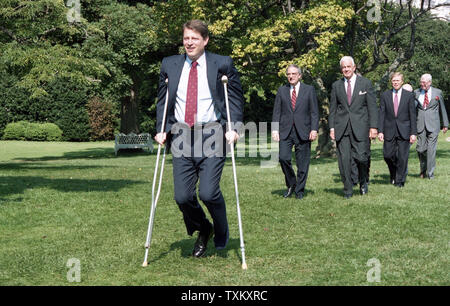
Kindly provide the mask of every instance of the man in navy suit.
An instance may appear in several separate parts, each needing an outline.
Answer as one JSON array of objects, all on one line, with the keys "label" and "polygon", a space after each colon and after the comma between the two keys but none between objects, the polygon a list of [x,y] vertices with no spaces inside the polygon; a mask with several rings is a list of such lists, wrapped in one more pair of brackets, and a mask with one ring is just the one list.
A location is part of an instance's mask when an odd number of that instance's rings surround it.
[{"label": "man in navy suit", "polygon": [[[285,198],[289,197],[295,192],[297,200],[304,198],[305,187],[309,169],[311,149],[311,142],[317,138],[317,133],[319,125],[319,117],[317,97],[314,87],[300,82],[301,76],[301,71],[299,67],[295,65],[289,65],[286,71],[286,73],[289,84],[284,85],[279,88],[275,100],[272,122],[278,124],[279,130],[273,128],[272,136],[275,141],[279,141],[279,159],[281,167],[285,177],[285,182],[288,189],[284,195]],[[297,170],[297,177],[291,165],[292,149],[293,145],[295,147],[295,151]]]},{"label": "man in navy suit", "polygon": [[398,187],[403,187],[406,179],[407,168],[410,144],[413,144],[416,140],[417,128],[416,121],[415,98],[412,92],[402,89],[403,81],[403,75],[400,73],[394,73],[391,77],[391,81],[393,89],[385,91],[380,98],[378,137],[380,141],[384,141],[383,150],[383,154],[389,170],[391,183]]},{"label": "man in navy suit", "polygon": [[[171,56],[163,59],[160,72],[157,109],[157,131],[161,131],[166,93],[168,88],[168,106],[164,132],[156,135],[154,140],[163,145],[170,137],[172,145],[174,186],[175,200],[182,213],[188,234],[192,235],[195,231],[200,231],[192,253],[195,258],[205,256],[208,240],[213,237],[216,249],[224,249],[229,239],[229,234],[225,203],[220,188],[220,181],[225,161],[225,139],[230,144],[238,140],[239,136],[234,130],[225,133],[227,118],[224,89],[221,76],[227,76],[230,117],[232,123],[243,122],[243,98],[242,89],[238,73],[229,56],[222,56],[204,51],[209,40],[208,27],[203,21],[191,20],[183,25],[183,43],[186,54]],[[211,215],[213,225],[207,218],[199,202],[198,197],[202,200]],[[207,147],[213,150],[203,150]],[[196,191],[198,182],[198,196]]]}]

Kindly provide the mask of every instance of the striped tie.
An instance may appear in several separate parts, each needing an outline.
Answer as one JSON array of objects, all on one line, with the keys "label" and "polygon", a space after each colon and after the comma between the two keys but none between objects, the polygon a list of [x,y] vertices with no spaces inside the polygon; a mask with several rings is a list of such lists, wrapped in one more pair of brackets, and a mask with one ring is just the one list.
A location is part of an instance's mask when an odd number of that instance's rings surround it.
[{"label": "striped tie", "polygon": [[429,101],[427,91],[425,91],[424,101],[423,104],[423,108],[426,109],[429,103]]},{"label": "striped tie", "polygon": [[291,100],[292,109],[295,110],[296,100],[297,98],[295,86],[294,85],[293,90]]}]

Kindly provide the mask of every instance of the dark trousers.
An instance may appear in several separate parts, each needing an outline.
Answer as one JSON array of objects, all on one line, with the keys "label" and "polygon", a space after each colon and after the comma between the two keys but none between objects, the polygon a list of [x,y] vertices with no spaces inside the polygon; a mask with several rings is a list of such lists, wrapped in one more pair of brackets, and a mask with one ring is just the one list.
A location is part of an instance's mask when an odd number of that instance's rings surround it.
[{"label": "dark trousers", "polygon": [[[173,154],[173,171],[175,200],[183,216],[188,235],[192,235],[196,231],[202,231],[209,230],[210,224],[199,202],[198,198],[204,203],[212,218],[214,229],[214,241],[216,247],[225,247],[228,241],[229,234],[225,202],[220,189],[220,181],[226,158],[224,154],[217,156],[212,155],[206,156],[202,150],[200,156],[198,152],[194,152],[194,147],[198,148],[203,146],[211,134],[207,133],[200,134],[189,129],[184,129],[182,133],[186,132],[191,138],[190,148],[186,148],[186,143],[182,143],[185,147],[181,149],[185,154]],[[172,136],[172,145],[181,143],[176,141],[180,134]],[[220,140],[225,141],[222,134]],[[198,197],[197,194],[197,182],[198,184]]]},{"label": "dark trousers", "polygon": [[[280,140],[279,145],[279,160],[283,173],[284,173],[286,186],[289,187],[296,185],[295,189],[295,193],[304,192],[309,169],[311,149],[311,143],[309,140],[305,141],[301,140],[295,128],[293,127],[290,132],[289,136],[284,140]],[[292,147],[295,147],[295,154],[297,170],[297,176],[296,176],[291,164],[292,154]]]},{"label": "dark trousers", "polygon": [[344,194],[348,195],[352,194],[353,185],[352,178],[352,163],[356,164],[358,171],[358,178],[361,186],[367,184],[370,152],[370,141],[368,132],[367,134],[367,138],[362,141],[358,141],[354,135],[350,123],[349,123],[342,137],[337,143],[337,153],[339,169],[342,180],[344,184]]},{"label": "dark trousers", "polygon": [[383,151],[384,159],[388,166],[390,175],[390,181],[394,180],[395,184],[404,184],[406,179],[407,173],[407,167],[409,155],[410,144],[409,140],[405,140],[397,136],[390,140],[385,140],[383,146]]}]

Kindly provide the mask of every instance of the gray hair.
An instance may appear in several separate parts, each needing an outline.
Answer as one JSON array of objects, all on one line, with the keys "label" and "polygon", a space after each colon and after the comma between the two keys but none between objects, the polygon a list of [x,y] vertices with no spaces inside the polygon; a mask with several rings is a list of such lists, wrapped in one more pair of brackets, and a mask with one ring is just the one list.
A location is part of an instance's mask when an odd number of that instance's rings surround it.
[{"label": "gray hair", "polygon": [[420,79],[420,80],[429,81],[431,82],[432,81],[432,77],[431,74],[423,74]]},{"label": "gray hair", "polygon": [[301,75],[302,73],[302,71],[300,67],[294,64],[290,64],[286,69],[286,75],[287,73],[289,68],[295,68],[297,69],[299,74]]},{"label": "gray hair", "polygon": [[346,61],[351,61],[352,65],[352,66],[356,66],[355,65],[354,59],[350,56],[345,56],[341,58],[339,63],[341,68],[343,62]]},{"label": "gray hair", "polygon": [[409,84],[405,84],[401,87],[404,89],[408,91],[412,92],[413,90],[412,86]]}]

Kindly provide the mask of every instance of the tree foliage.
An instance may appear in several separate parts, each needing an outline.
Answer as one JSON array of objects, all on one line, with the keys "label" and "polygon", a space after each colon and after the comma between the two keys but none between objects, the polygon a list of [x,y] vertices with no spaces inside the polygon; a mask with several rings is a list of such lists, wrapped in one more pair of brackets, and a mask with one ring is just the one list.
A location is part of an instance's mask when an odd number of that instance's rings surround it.
[{"label": "tree foliage", "polygon": [[[114,101],[113,114],[120,114],[120,130],[124,132],[154,132],[155,106],[159,67],[162,57],[183,52],[181,41],[183,23],[194,18],[205,20],[209,25],[211,37],[208,49],[219,54],[231,55],[241,75],[246,100],[244,120],[270,121],[274,95],[278,87],[285,82],[284,70],[289,63],[294,63],[304,68],[303,79],[317,88],[321,109],[321,134],[319,154],[330,149],[327,123],[329,90],[331,83],[340,76],[338,64],[340,56],[350,55],[355,58],[359,72],[370,78],[380,91],[388,87],[388,75],[395,70],[403,71],[408,81],[417,87],[420,74],[427,72],[433,74],[433,83],[443,89],[445,94],[449,89],[446,74],[448,70],[448,23],[431,19],[429,1],[422,1],[422,8],[413,8],[410,1],[322,0],[232,0],[228,1],[202,0],[135,1],[129,0],[80,0],[80,14],[73,15],[73,7],[66,6],[79,0],[2,0],[0,4],[0,73],[7,79],[1,83],[0,98],[1,108],[16,109],[18,116],[9,116],[0,122],[0,129],[13,120],[52,120],[45,110],[69,111],[61,117],[75,116],[66,108],[58,108],[53,99],[60,102],[61,88],[74,89],[77,101],[63,94],[69,104],[73,103],[80,112],[76,116],[82,119],[76,130],[80,133],[88,121],[86,102],[95,95],[100,101]],[[39,108],[43,114],[31,113],[37,103],[48,104]],[[380,18],[374,21],[369,15],[377,9]],[[90,138],[87,131],[79,140]],[[69,132],[62,124],[64,135]],[[15,91],[8,90],[7,86],[14,87]],[[17,91],[24,93],[25,101]]]}]

